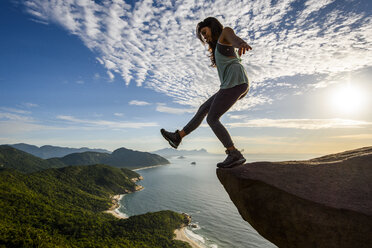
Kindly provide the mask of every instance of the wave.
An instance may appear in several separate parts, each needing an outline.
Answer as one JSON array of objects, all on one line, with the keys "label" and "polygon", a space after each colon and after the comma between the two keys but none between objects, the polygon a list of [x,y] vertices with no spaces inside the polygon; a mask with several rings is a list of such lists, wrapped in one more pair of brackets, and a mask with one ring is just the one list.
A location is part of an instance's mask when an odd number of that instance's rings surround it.
[{"label": "wave", "polygon": [[187,228],[185,230],[186,235],[191,239],[198,242],[199,243],[200,243],[204,244],[205,242],[204,236],[203,238],[202,236],[195,233]]},{"label": "wave", "polygon": [[120,209],[125,208],[123,204],[122,205],[121,201],[125,195],[126,194],[122,194],[118,199],[118,207],[115,209],[114,210],[115,213],[120,216],[124,218],[129,218],[129,216],[125,213],[122,211],[120,211]]},{"label": "wave", "polygon": [[198,228],[192,228],[194,229],[190,230],[191,229],[185,228],[185,233],[187,237],[196,242],[201,246],[203,247],[214,248],[218,248],[218,245],[213,243],[212,244],[208,244],[206,243],[210,243],[205,240],[211,241],[209,239],[204,237],[199,234],[197,234],[191,230],[198,230],[200,230],[201,229],[198,225]]}]

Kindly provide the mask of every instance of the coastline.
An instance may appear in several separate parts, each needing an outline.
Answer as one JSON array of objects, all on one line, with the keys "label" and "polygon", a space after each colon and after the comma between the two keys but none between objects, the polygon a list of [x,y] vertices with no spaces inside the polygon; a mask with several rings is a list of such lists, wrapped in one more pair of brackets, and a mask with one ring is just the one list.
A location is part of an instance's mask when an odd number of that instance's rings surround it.
[{"label": "coastline", "polygon": [[[126,194],[123,194],[119,195],[115,195],[111,197],[113,205],[111,206],[109,210],[103,212],[111,214],[115,217],[119,219],[127,219],[128,217],[127,215],[119,211],[120,205],[120,201],[125,195]],[[183,241],[189,243],[192,248],[203,248],[199,244],[187,236],[186,231],[186,227],[181,227],[183,228],[176,229],[173,233],[177,236],[173,239]]]},{"label": "coastline", "polygon": [[144,170],[147,169],[154,168],[164,166],[169,165],[171,164],[160,164],[162,165],[158,165],[143,167],[138,168],[131,170],[134,171]]},{"label": "coastline", "polygon": [[122,213],[118,210],[120,207],[120,201],[124,196],[124,194],[120,195],[115,195],[111,197],[111,198],[113,205],[107,210],[103,212],[111,214],[115,217],[121,219],[127,219],[128,217],[128,216]]},{"label": "coastline", "polygon": [[183,228],[176,229],[174,232],[174,234],[177,236],[173,239],[183,241],[189,243],[192,248],[203,248],[203,247],[193,240],[187,236],[186,231],[186,227],[181,227]]},{"label": "coastline", "polygon": [[[112,215],[117,218],[122,219],[127,219],[128,217],[127,215],[119,211],[120,205],[120,200],[126,195],[124,194],[118,194],[120,195],[116,195],[110,196],[112,204],[112,205],[109,209],[104,211],[106,213],[108,213]],[[139,185],[135,184],[135,187],[134,192],[143,190],[145,188],[141,185]],[[140,180],[143,180],[143,177],[141,176],[133,178],[129,179],[134,183]],[[133,193],[133,192],[126,189],[125,192],[128,193]]]}]

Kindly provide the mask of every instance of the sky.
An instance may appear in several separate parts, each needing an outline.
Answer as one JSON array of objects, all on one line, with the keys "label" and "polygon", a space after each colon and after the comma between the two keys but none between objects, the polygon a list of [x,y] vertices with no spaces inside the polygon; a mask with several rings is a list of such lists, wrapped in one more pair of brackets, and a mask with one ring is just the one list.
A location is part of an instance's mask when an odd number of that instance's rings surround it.
[{"label": "sky", "polygon": [[[195,29],[198,22],[213,15],[226,27],[230,27],[254,49],[242,56],[242,63],[247,72],[250,83],[250,93],[221,118],[221,122],[227,127],[237,148],[247,153],[312,154],[327,154],[372,145],[372,3],[367,0],[257,0],[245,1],[225,0],[207,1],[187,0],[183,1],[71,0],[1,0],[0,8],[0,144],[26,143],[36,145],[52,145],[74,147],[104,148],[112,151],[120,147],[143,151],[155,151],[169,146],[158,131],[162,128],[172,131],[184,127],[202,103],[220,89],[217,69],[211,67],[207,48],[196,38]],[[206,149],[212,153],[224,153],[224,148],[205,121],[201,126],[182,141],[179,149]]]}]

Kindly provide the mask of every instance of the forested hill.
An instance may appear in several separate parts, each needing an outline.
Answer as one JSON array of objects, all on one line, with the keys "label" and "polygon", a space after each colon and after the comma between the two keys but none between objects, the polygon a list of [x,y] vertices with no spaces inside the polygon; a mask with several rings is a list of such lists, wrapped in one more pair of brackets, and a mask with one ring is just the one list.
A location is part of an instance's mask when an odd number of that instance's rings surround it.
[{"label": "forested hill", "polygon": [[76,153],[70,154],[62,158],[52,158],[55,160],[59,160],[65,164],[70,165],[86,165],[98,163],[101,163],[117,167],[124,167],[132,169],[137,168],[165,164],[169,164],[169,161],[159,155],[146,152],[135,151],[130,149],[123,148],[119,148],[110,154],[105,153],[91,152]]},{"label": "forested hill", "polygon": [[117,219],[111,215],[103,212],[109,208],[112,204],[110,196],[134,190],[136,185],[129,179],[140,176],[136,173],[125,169],[114,168],[106,165],[92,165],[88,166],[72,166],[61,168],[54,168],[28,174],[24,174],[14,169],[0,169],[0,246],[9,247],[149,247],[190,247],[184,242],[172,240],[174,229],[180,227],[184,221],[184,217],[180,214],[169,211],[165,211],[130,217],[129,219]]},{"label": "forested hill", "polygon": [[100,163],[118,167],[126,167],[131,169],[150,166],[169,164],[168,160],[157,154],[137,151],[125,148],[119,148],[112,152],[102,149],[78,148],[60,147],[56,146],[46,145],[39,147],[23,143],[10,145],[9,146],[28,153],[43,159],[47,159],[55,165],[55,167],[63,166],[62,163],[68,165],[88,165]]},{"label": "forested hill", "polygon": [[73,153],[65,156],[61,158],[52,158],[47,160],[52,161],[59,161],[67,165],[88,165],[100,163],[104,163],[104,162],[110,155],[106,153],[90,152],[84,152],[80,153]]},{"label": "forested hill", "polygon": [[12,168],[25,173],[29,173],[51,168],[59,168],[71,165],[82,165],[105,164],[117,167],[125,167],[131,169],[142,167],[165,164],[169,164],[169,161],[158,155],[145,152],[140,152],[122,148],[115,150],[112,154],[93,152],[73,153],[61,158],[51,158],[45,160],[32,155],[7,145],[0,145],[0,168]]},{"label": "forested hill", "polygon": [[59,161],[50,161],[42,159],[7,145],[0,145],[0,168],[10,168],[15,169],[22,172],[28,173],[50,168],[56,168],[66,166],[63,162]]}]

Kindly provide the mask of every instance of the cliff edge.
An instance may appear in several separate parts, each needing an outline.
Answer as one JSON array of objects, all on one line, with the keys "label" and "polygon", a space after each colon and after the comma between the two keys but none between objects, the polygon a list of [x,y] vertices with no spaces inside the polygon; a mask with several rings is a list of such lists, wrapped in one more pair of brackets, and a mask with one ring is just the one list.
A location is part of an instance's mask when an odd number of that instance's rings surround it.
[{"label": "cliff edge", "polygon": [[270,162],[259,162],[249,163],[230,169],[217,169],[217,175],[242,217],[264,237],[280,247],[306,248],[321,247],[327,248],[372,247],[372,147],[363,148],[304,161]]}]

